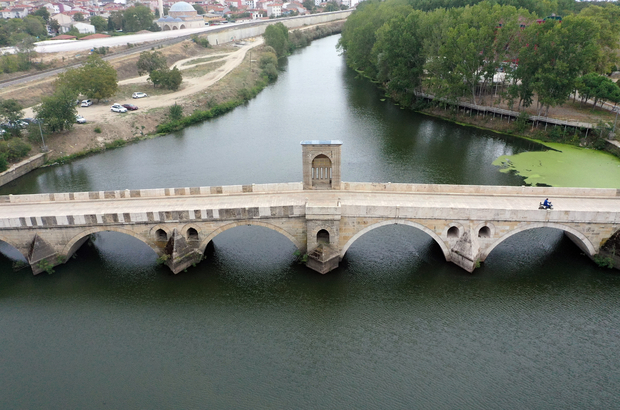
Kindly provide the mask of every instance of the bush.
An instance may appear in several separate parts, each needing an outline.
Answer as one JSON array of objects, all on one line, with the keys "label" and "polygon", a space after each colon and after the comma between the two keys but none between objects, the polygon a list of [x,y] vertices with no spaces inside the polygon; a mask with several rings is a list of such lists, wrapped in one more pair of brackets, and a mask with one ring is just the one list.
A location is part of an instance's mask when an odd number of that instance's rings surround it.
[{"label": "bush", "polygon": [[175,103],[174,105],[169,107],[168,117],[169,117],[171,121],[177,121],[183,118],[183,107]]},{"label": "bush", "polygon": [[102,131],[100,127],[96,127],[95,129],[94,127],[94,132],[97,133],[101,133]]},{"label": "bush", "polygon": [[0,141],[0,154],[5,156],[5,159],[10,162],[14,162],[24,157],[29,153],[31,149],[31,145],[25,142],[19,138],[13,138],[7,141]]},{"label": "bush", "polygon": [[278,77],[278,72],[276,66],[272,64],[270,64],[263,68],[261,75],[265,77],[266,77],[269,82],[274,82]]},{"label": "bush", "polygon": [[199,36],[195,34],[191,36],[192,41],[197,44],[205,48],[211,47],[210,46],[210,44],[207,38],[199,37]]}]

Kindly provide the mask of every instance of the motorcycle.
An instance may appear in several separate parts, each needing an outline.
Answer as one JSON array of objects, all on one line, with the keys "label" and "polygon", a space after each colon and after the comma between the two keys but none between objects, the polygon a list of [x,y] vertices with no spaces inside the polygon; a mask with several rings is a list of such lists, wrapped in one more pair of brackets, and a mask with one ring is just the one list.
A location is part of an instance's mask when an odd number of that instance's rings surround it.
[{"label": "motorcycle", "polygon": [[553,206],[550,201],[547,206],[542,202],[541,202],[538,209],[545,209],[552,210],[553,208]]}]

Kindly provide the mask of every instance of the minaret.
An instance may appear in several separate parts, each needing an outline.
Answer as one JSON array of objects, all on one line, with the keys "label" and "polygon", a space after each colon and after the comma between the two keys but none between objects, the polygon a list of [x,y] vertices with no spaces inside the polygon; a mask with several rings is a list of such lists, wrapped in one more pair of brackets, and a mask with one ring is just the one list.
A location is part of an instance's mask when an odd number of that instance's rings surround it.
[{"label": "minaret", "polygon": [[158,5],[160,18],[162,18],[164,17],[164,13],[163,0],[158,0]]}]

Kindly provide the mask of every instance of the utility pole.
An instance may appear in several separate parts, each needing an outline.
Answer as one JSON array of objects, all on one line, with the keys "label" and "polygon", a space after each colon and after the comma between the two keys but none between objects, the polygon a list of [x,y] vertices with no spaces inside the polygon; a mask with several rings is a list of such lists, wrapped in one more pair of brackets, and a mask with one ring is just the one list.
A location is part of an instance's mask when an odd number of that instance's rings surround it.
[{"label": "utility pole", "polygon": [[43,135],[40,121],[42,120],[38,119],[37,118],[37,122],[40,130],[40,134],[42,139],[43,146],[42,147],[43,152],[47,152],[48,150],[48,148],[46,146]]}]

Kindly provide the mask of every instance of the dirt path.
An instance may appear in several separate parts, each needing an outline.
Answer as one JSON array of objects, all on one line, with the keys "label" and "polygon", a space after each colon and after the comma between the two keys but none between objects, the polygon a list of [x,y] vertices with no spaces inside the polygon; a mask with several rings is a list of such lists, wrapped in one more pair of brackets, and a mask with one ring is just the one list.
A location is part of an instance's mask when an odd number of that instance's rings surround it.
[{"label": "dirt path", "polygon": [[[163,95],[151,96],[137,100],[125,101],[118,100],[113,103],[133,103],[139,106],[139,110],[122,114],[110,112],[110,104],[98,104],[87,107],[78,107],[78,113],[86,118],[89,123],[117,121],[119,116],[128,117],[153,108],[167,107],[176,103],[180,103],[181,99],[200,92],[214,84],[225,76],[240,64],[249,50],[263,44],[263,38],[259,37],[231,53],[213,55],[208,57],[223,57],[219,59],[208,62],[225,61],[225,63],[215,71],[208,73],[203,76],[183,79],[183,87],[178,91]],[[143,83],[147,92],[151,86],[147,82],[148,75],[120,81],[119,85]],[[190,69],[197,65],[189,65],[183,66],[184,63],[204,57],[205,56],[197,56],[178,61],[170,68],[177,67],[181,70]],[[25,117],[34,117],[33,107],[24,109]]]}]

